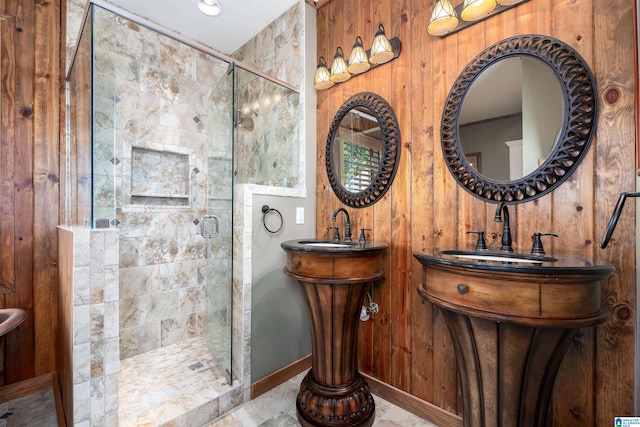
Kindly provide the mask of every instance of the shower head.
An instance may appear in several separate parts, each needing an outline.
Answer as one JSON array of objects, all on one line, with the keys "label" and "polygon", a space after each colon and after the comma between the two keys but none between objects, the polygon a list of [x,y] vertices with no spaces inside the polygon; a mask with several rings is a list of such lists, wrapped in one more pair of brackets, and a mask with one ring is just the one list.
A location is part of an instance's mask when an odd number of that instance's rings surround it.
[{"label": "shower head", "polygon": [[242,112],[238,109],[235,113],[234,121],[234,125],[238,128],[248,131],[253,131],[255,126],[254,122],[250,115]]}]

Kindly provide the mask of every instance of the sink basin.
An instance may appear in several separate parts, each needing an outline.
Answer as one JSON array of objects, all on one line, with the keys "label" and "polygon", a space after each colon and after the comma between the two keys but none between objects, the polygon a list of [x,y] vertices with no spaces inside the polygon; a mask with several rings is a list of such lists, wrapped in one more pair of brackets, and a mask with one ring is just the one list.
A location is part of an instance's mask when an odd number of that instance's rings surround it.
[{"label": "sink basin", "polygon": [[5,309],[0,309],[0,336],[3,336],[14,329],[18,326],[24,321],[26,317],[26,313],[24,310],[17,308],[7,308]]},{"label": "sink basin", "polygon": [[341,257],[348,257],[360,253],[371,253],[385,250],[389,244],[373,241],[366,241],[365,243],[327,240],[325,239],[303,238],[301,239],[291,240],[281,243],[281,247],[286,251],[290,250],[295,251],[322,253],[329,255],[338,255]]},{"label": "sink basin", "polygon": [[303,240],[298,242],[300,244],[313,247],[336,248],[348,248],[356,245],[352,242],[341,242],[327,241],[307,240]]},{"label": "sink basin", "polygon": [[454,256],[460,258],[469,259],[479,261],[493,261],[515,263],[523,263],[540,264],[544,262],[557,262],[556,258],[544,256],[537,256],[524,254],[501,252],[487,252],[467,250],[443,250],[440,254]]}]

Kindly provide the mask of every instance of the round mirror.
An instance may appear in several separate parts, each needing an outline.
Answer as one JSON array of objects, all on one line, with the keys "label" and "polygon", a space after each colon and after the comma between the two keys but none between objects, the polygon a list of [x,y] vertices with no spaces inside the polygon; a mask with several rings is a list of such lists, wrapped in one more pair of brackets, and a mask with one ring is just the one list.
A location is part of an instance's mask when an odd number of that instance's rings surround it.
[{"label": "round mirror", "polygon": [[371,205],[386,193],[396,173],[400,152],[399,148],[400,138],[398,123],[392,109],[384,99],[374,93],[364,92],[353,95],[340,108],[333,119],[329,132],[326,149],[326,166],[330,185],[338,198],[348,206],[359,208]]},{"label": "round mirror", "polygon": [[553,38],[536,35],[526,35],[506,39],[491,46],[482,52],[462,71],[451,90],[444,108],[441,134],[443,151],[449,170],[463,187],[477,197],[496,202],[518,203],[540,197],[555,188],[573,172],[588,149],[595,129],[597,101],[594,79],[586,63],[571,47]]}]

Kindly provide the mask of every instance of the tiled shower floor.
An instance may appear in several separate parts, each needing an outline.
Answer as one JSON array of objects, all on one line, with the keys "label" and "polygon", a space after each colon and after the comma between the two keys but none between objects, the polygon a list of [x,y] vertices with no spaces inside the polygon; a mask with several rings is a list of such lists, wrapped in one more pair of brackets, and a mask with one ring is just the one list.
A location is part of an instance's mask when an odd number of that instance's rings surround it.
[{"label": "tiled shower floor", "polygon": [[226,371],[218,366],[206,345],[205,338],[195,338],[185,342],[165,347],[121,361],[119,379],[119,426],[159,426],[172,421],[177,425],[202,425],[196,421],[214,418],[218,413],[218,398],[233,389],[228,382]]}]

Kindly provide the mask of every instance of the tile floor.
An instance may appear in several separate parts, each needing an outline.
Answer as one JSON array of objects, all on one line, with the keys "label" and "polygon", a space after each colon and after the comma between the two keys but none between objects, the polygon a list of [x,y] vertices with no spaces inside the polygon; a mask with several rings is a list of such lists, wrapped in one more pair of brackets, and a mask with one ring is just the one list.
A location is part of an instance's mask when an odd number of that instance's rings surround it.
[{"label": "tile floor", "polygon": [[9,401],[0,403],[0,427],[58,427],[56,412],[54,393],[52,388],[48,388],[30,394],[26,396]]}]

